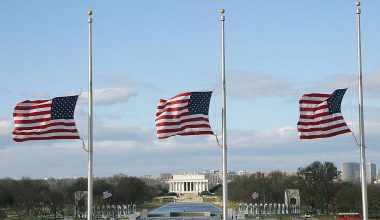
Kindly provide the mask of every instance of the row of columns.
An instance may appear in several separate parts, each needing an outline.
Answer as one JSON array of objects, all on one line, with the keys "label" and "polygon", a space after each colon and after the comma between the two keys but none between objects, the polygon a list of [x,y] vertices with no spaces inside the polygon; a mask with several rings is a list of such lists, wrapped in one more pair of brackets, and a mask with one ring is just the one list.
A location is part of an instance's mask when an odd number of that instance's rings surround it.
[{"label": "row of columns", "polygon": [[207,182],[191,181],[180,181],[178,182],[169,182],[169,191],[172,192],[197,192],[208,191],[208,184]]},{"label": "row of columns", "polygon": [[299,205],[291,204],[287,206],[288,205],[277,203],[263,204],[259,203],[261,204],[254,203],[256,204],[249,203],[251,204],[244,203],[240,203],[239,206],[239,212],[244,214],[259,215],[271,215],[292,214],[300,214],[300,207]]}]

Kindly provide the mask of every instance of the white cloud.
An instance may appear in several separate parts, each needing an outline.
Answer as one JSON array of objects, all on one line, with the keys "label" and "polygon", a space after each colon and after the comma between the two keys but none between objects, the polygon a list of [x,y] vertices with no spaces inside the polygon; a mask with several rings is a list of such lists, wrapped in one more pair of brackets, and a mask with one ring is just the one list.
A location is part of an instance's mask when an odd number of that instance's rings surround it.
[{"label": "white cloud", "polygon": [[[97,89],[93,90],[93,96],[94,104],[105,105],[127,102],[131,97],[136,97],[138,94],[135,90],[123,88],[107,88],[103,89]],[[87,103],[88,97],[88,92],[84,92],[80,97],[81,101],[85,103]]]},{"label": "white cloud", "polygon": [[293,142],[298,140],[298,135],[297,131],[295,127],[287,126],[282,127],[268,130],[261,131],[245,130],[234,130],[230,132],[228,138],[232,144],[229,145],[239,148],[247,148],[245,147],[254,148],[264,148],[270,145],[274,145],[283,144],[289,142]]},{"label": "white cloud", "polygon": [[9,89],[5,88],[0,88],[0,93],[7,94],[8,95],[12,93],[13,92]]},{"label": "white cloud", "polygon": [[369,95],[378,98],[380,98],[380,71],[376,71],[369,74],[364,75],[363,77],[364,83],[363,88],[365,85],[365,89],[368,90]]},{"label": "white cloud", "polygon": [[267,74],[253,73],[247,73],[239,73],[231,74],[228,84],[228,93],[234,98],[240,99],[247,98],[257,98],[279,96],[290,96],[295,94],[295,89],[293,83],[286,79],[279,79]]},{"label": "white cloud", "polygon": [[[358,85],[358,78],[357,74],[336,74],[330,76],[324,80],[319,82],[313,82],[314,86],[307,88],[301,90],[326,92],[333,91],[339,88],[346,88],[350,86],[352,91],[357,95]],[[377,71],[369,73],[363,73],[363,87],[364,95],[367,95],[372,98],[380,98],[380,71]]]},{"label": "white cloud", "polygon": [[10,120],[4,119],[0,119],[0,134],[3,135],[9,135],[11,132],[13,125],[13,124]]},{"label": "white cloud", "polygon": [[[345,88],[350,86],[352,91],[357,91],[357,74],[339,74],[331,75],[327,78],[322,80],[323,81],[310,82],[307,87],[304,87],[305,84],[298,86],[289,79],[277,78],[271,75],[267,74],[242,72],[231,74],[227,87],[228,89],[228,94],[235,99],[250,99],[266,97],[287,97],[285,98],[298,97],[304,93],[317,92],[326,93],[339,88]],[[367,74],[363,74],[363,82],[364,94],[369,96],[371,98],[380,98],[380,71],[376,71]]]},{"label": "white cloud", "polygon": [[150,83],[145,82],[137,81],[130,79],[130,77],[123,75],[104,75],[100,77],[104,83],[108,85],[115,86],[120,86],[137,87],[142,87],[142,88],[151,90],[156,91],[162,91],[159,89],[154,85]]},{"label": "white cloud", "polygon": [[[94,143],[94,163],[96,176],[110,176],[116,173],[123,173],[140,176],[147,174],[157,175],[161,172],[168,172],[179,173],[183,171],[201,171],[209,169],[221,169],[221,161],[222,149],[216,144],[215,137],[209,135],[195,136],[179,136],[161,140],[155,137],[154,129],[146,128],[129,127],[120,125],[102,124],[97,130],[96,139]],[[283,126],[278,128],[262,131],[240,130],[229,130],[228,137],[228,164],[229,170],[268,171],[276,169],[288,171],[295,171],[298,167],[307,165],[316,160],[334,162],[338,167],[341,161],[359,161],[358,150],[349,134],[342,135],[328,139],[300,140],[294,126]],[[0,149],[0,166],[6,166],[7,170],[1,173],[1,177],[8,176],[18,178],[26,174],[36,177],[86,176],[87,153],[82,150],[81,141],[38,141],[40,142],[16,143],[10,143],[4,148]],[[376,152],[376,140],[379,135],[378,130],[372,135],[368,135],[367,142],[370,152]],[[378,153],[371,153],[368,157],[368,161],[378,162]],[[17,164],[11,161],[18,157]]]},{"label": "white cloud", "polygon": [[94,143],[94,146],[96,146],[96,149],[102,151],[106,151],[109,153],[119,153],[134,150],[138,147],[139,143],[137,141],[133,140],[125,140],[117,141],[111,140],[108,140],[104,141],[99,141]]}]

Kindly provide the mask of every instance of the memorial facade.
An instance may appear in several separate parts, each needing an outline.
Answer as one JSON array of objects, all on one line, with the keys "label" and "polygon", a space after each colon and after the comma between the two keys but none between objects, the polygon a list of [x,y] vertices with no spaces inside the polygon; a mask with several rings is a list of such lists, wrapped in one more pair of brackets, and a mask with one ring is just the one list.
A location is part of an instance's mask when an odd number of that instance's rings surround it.
[{"label": "memorial facade", "polygon": [[169,185],[169,192],[182,193],[199,193],[203,191],[208,191],[208,179],[205,178],[205,175],[201,175],[197,174],[193,175],[183,174],[185,175],[173,175],[173,178],[167,181]]}]

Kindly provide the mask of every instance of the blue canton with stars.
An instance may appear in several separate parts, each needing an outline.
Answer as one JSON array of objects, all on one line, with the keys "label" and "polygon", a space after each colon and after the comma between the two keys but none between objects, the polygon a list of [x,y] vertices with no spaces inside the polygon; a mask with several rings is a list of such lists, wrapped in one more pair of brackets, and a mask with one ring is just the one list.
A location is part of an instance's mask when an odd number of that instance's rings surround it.
[{"label": "blue canton with stars", "polygon": [[344,95],[347,89],[337,89],[339,90],[335,90],[332,95],[327,101],[327,103],[329,111],[330,114],[341,113],[341,103]]},{"label": "blue canton with stars", "polygon": [[77,100],[78,99],[78,95],[74,96],[58,97],[52,99],[51,116],[52,119],[74,119],[74,112]]},{"label": "blue canton with stars", "polygon": [[208,115],[209,109],[209,105],[211,97],[212,92],[192,92],[190,96],[189,105],[189,114],[201,114]]}]

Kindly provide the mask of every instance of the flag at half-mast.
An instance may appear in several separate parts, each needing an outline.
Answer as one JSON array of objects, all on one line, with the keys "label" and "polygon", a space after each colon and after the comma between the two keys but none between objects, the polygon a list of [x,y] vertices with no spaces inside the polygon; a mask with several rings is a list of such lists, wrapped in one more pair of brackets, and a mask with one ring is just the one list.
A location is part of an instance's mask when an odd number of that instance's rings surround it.
[{"label": "flag at half-mast", "polygon": [[166,100],[161,99],[157,107],[156,118],[157,138],[167,138],[176,135],[201,135],[205,134],[210,135],[214,134],[210,126],[208,117],[210,100],[213,92],[209,91],[207,92],[185,92]]},{"label": "flag at half-mast", "polygon": [[300,137],[300,139],[306,139],[325,138],[334,136],[346,133],[351,132],[345,121],[341,112],[341,105],[343,97],[347,89],[339,89],[330,94],[326,94],[314,93],[306,94],[302,96],[299,102],[300,108],[300,115],[297,127]]},{"label": "flag at half-mast", "polygon": [[111,197],[112,197],[112,193],[111,190],[107,190],[103,192],[103,199],[107,199]]},{"label": "flag at half-mast", "polygon": [[255,192],[252,193],[252,197],[254,201],[255,200],[259,198],[259,193],[255,191]]},{"label": "flag at half-mast", "polygon": [[18,103],[15,108],[13,115],[15,126],[13,133],[13,141],[20,142],[34,140],[66,139],[80,139],[74,120],[74,112],[78,96],[79,95],[74,96],[58,97],[46,100],[33,100],[35,101],[28,100]]}]

